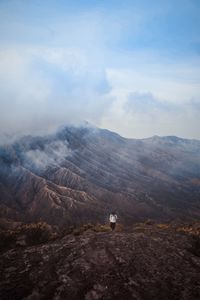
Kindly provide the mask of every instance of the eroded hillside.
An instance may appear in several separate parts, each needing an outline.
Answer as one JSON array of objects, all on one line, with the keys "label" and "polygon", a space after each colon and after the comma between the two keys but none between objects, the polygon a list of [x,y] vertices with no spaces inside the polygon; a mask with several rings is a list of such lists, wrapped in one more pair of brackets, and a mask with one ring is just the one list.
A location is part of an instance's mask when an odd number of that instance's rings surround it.
[{"label": "eroded hillside", "polygon": [[68,224],[91,222],[105,222],[107,217],[111,210],[117,210],[123,223],[130,223],[151,218],[168,221],[177,218],[198,219],[200,215],[200,205],[199,201],[200,185],[200,142],[195,140],[187,140],[174,137],[155,137],[140,140],[132,139],[126,139],[110,131],[87,127],[66,127],[53,136],[35,137],[27,136],[11,144],[0,148],[0,217],[9,220],[27,222],[36,222],[41,221],[60,226]]}]

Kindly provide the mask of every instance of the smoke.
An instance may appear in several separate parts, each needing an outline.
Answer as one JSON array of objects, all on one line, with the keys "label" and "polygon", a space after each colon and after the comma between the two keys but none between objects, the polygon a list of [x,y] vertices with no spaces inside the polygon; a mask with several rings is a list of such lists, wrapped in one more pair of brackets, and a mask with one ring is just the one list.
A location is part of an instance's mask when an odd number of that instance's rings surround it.
[{"label": "smoke", "polygon": [[52,141],[51,143],[45,144],[43,149],[41,150],[42,149],[29,150],[24,153],[24,163],[25,167],[32,168],[39,170],[43,170],[48,167],[52,167],[59,166],[65,159],[71,155],[72,155],[72,151],[68,148],[68,143],[63,141]]}]

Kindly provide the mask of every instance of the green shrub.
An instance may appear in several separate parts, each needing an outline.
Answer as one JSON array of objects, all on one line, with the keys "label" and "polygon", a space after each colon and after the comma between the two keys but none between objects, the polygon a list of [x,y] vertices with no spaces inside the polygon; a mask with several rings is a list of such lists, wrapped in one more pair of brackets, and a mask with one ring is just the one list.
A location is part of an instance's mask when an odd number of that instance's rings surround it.
[{"label": "green shrub", "polygon": [[84,225],[83,226],[84,230],[92,229],[94,225],[89,223]]}]

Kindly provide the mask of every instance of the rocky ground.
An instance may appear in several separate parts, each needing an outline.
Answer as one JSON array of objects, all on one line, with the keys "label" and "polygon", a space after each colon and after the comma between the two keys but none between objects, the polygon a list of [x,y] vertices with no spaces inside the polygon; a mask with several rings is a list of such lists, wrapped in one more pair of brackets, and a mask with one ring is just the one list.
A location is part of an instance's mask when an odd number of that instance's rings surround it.
[{"label": "rocky ground", "polygon": [[74,300],[133,299],[143,300],[147,299],[194,300],[200,299],[200,259],[197,240],[195,246],[194,241],[190,234],[179,232],[166,226],[150,225],[142,225],[118,232],[95,232],[90,229],[79,235],[70,234],[51,242],[35,246],[13,248],[2,253],[0,259],[0,299],[27,300],[52,299],[56,300],[67,299]]}]

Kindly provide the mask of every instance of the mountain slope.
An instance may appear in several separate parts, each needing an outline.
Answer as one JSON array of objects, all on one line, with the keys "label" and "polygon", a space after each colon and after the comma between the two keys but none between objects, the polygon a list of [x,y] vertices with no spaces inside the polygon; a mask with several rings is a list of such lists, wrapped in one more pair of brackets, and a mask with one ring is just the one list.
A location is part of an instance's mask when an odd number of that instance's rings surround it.
[{"label": "mountain slope", "polygon": [[0,217],[21,221],[36,221],[43,220],[51,224],[59,224],[82,223],[88,221],[105,221],[110,210],[117,210],[122,222],[128,223],[146,218],[152,218],[169,220],[175,218],[200,218],[200,208],[199,196],[200,188],[200,141],[182,139],[175,137],[154,137],[140,140],[123,138],[114,132],[88,127],[65,127],[56,134],[51,136],[37,137],[26,136],[11,145],[0,148]]}]

